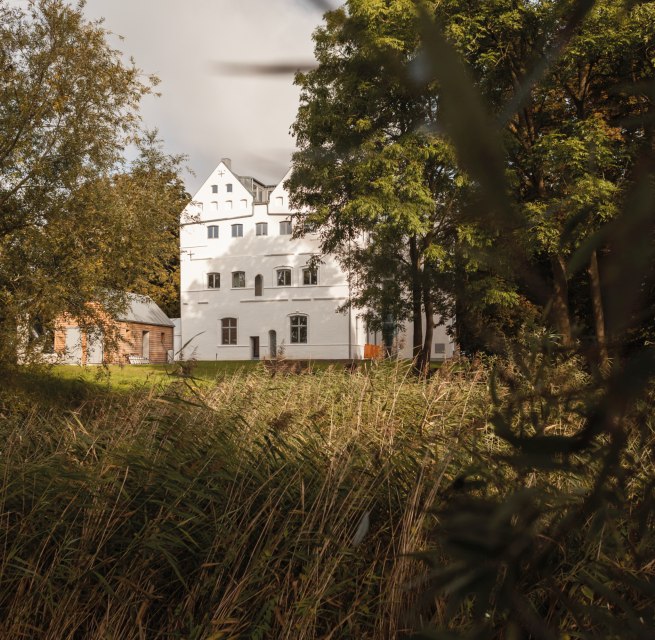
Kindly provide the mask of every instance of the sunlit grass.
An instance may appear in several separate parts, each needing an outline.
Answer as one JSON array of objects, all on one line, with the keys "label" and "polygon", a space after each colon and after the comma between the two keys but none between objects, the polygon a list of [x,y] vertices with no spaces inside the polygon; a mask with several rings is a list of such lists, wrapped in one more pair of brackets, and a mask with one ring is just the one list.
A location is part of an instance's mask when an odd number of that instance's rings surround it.
[{"label": "sunlit grass", "polygon": [[474,424],[477,439],[487,411],[485,376],[445,369],[428,381],[418,382],[400,365],[377,365],[351,374],[338,364],[300,375],[269,371],[264,366],[217,371],[214,384],[189,385],[180,378],[165,388],[149,385],[126,392],[90,396],[73,411],[42,405],[0,419],[2,489],[0,493],[0,627],[5,637],[82,638],[323,638],[327,636],[390,639],[410,627],[420,591],[409,582],[424,570],[409,554],[425,545],[430,507],[470,455],[465,445]]}]

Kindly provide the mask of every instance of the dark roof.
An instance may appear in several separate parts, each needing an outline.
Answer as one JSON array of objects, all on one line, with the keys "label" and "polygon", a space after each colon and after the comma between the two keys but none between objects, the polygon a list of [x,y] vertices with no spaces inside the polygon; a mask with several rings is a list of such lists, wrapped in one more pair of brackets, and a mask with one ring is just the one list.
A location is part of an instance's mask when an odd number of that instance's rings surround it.
[{"label": "dark roof", "polygon": [[125,312],[119,315],[118,319],[122,321],[161,326],[167,326],[172,327],[175,325],[158,306],[152,299],[147,296],[130,293],[128,293],[128,306]]}]

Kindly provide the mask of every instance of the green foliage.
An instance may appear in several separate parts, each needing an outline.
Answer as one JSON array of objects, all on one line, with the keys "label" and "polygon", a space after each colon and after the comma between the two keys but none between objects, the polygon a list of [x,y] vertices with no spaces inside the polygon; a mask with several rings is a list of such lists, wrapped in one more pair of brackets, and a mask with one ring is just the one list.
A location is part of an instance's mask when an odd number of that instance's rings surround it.
[{"label": "green foliage", "polygon": [[[142,97],[153,92],[157,79],[144,77],[134,63],[125,63],[120,52],[109,47],[103,26],[83,19],[83,4],[76,7],[60,0],[40,0],[18,9],[4,0],[0,1],[0,247],[0,359],[15,359],[18,336],[28,336],[35,320],[45,326],[66,311],[88,326],[103,324],[103,316],[88,302],[100,302],[111,316],[123,307],[125,290],[152,291],[144,283],[161,281],[171,288],[175,278],[176,218],[185,199],[179,174],[181,158],[164,156],[153,134],[142,132],[137,108]],[[135,145],[140,157],[131,165],[123,159],[128,145]],[[173,310],[174,304],[170,291],[160,299]]]}]

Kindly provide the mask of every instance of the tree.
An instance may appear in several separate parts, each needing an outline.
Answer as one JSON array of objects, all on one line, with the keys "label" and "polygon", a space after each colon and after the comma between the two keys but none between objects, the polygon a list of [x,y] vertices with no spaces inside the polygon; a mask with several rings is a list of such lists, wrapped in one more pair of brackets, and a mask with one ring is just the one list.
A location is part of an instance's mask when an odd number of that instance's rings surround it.
[{"label": "tree", "polygon": [[[154,264],[164,264],[178,253],[169,238],[174,234],[172,208],[178,214],[183,192],[178,176],[181,158],[167,158],[158,148],[153,135],[142,132],[137,108],[142,97],[152,92],[157,78],[144,76],[132,62],[125,64],[119,51],[110,48],[102,24],[85,21],[82,1],[73,7],[62,0],[36,0],[25,9],[11,8],[6,0],[0,0],[0,346],[3,358],[15,357],[17,328],[37,318],[41,323],[52,320],[65,312],[77,317],[82,325],[102,325],[104,316],[90,302],[97,302],[110,317],[124,306],[126,289],[146,282]],[[127,147],[136,144],[141,156],[131,165],[124,160]]]},{"label": "tree", "polygon": [[445,318],[452,317],[452,300],[438,293],[455,233],[453,221],[459,195],[466,187],[466,177],[458,170],[451,147],[441,138],[428,132],[437,112],[437,96],[431,83],[408,83],[409,70],[420,45],[417,10],[413,0],[398,0],[383,3],[372,0],[351,0],[342,8],[326,14],[326,24],[315,32],[317,70],[298,74],[295,81],[301,88],[301,104],[293,129],[300,150],[293,155],[293,171],[288,184],[294,206],[311,211],[307,218],[320,229],[323,251],[335,253],[354,276],[352,305],[367,308],[368,325],[378,329],[391,314],[396,322],[411,318],[413,324],[412,344],[416,370],[422,372],[429,364],[435,312]]},{"label": "tree", "polygon": [[[542,1],[538,2],[464,2],[448,0],[439,4],[436,15],[444,33],[462,55],[488,107],[505,125],[504,166],[508,176],[511,198],[525,222],[521,244],[532,267],[543,272],[551,286],[547,295],[536,296],[523,286],[521,294],[543,309],[550,309],[550,320],[567,348],[587,332],[594,336],[596,362],[601,370],[607,367],[607,344],[602,277],[602,255],[609,253],[611,241],[587,251],[589,237],[616,214],[617,205],[631,181],[631,172],[643,146],[653,145],[652,100],[645,83],[652,81],[655,10],[652,2],[638,3],[630,10],[620,0],[604,0],[592,3]],[[580,280],[588,278],[589,295],[570,300],[570,286],[580,291]],[[582,255],[588,263],[587,276],[574,271]]]}]

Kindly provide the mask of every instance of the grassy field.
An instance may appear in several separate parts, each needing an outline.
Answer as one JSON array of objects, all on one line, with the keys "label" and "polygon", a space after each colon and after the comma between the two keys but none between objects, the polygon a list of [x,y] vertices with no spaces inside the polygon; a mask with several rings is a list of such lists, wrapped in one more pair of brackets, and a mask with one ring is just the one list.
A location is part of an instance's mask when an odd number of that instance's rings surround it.
[{"label": "grassy field", "polygon": [[[597,637],[603,627],[589,622],[584,611],[596,598],[601,614],[614,601],[587,577],[625,567],[633,583],[651,570],[634,569],[617,541],[637,539],[636,530],[620,511],[615,532],[611,512],[604,513],[602,530],[583,513],[581,525],[566,531],[548,558],[558,587],[547,588],[538,559],[564,511],[585,503],[595,463],[593,455],[575,462],[580,471],[562,473],[550,468],[527,475],[502,461],[509,447],[495,435],[490,420],[497,408],[489,395],[489,371],[485,366],[446,365],[428,380],[416,380],[404,364],[379,363],[350,372],[341,365],[328,365],[303,372],[271,371],[261,364],[199,365],[197,381],[170,376],[164,367],[129,367],[97,380],[92,371],[71,368],[24,372],[8,381],[0,396],[0,474],[0,637],[95,640],[285,638],[289,640],[344,638],[380,640],[409,637],[424,626],[470,632],[476,581],[489,585],[489,575],[507,578],[510,559],[518,552],[524,575],[512,579],[565,637]],[[649,481],[647,459],[642,456],[623,503],[637,509]],[[576,428],[581,419],[570,402],[561,410],[549,409],[549,429],[563,434]],[[571,366],[547,384],[568,392],[586,383],[586,378]],[[651,620],[654,600],[631,587],[619,596],[637,604],[642,619]],[[474,637],[509,637],[513,622],[501,610],[488,620],[496,632]],[[453,582],[451,596],[463,589],[464,605],[434,590],[434,583],[445,584],[444,570]],[[652,550],[652,536],[641,535],[639,563]],[[542,499],[546,505],[538,525],[527,517]],[[497,385],[493,394],[502,405],[507,391]],[[632,618],[617,608],[612,615],[637,625]],[[568,633],[588,626],[592,635]],[[568,613],[572,601],[583,613]],[[528,386],[519,390],[530,401]]]},{"label": "grassy field", "polygon": [[[3,486],[0,501],[3,518],[0,609],[2,637],[87,638],[314,638],[325,637],[390,638],[409,628],[418,592],[404,586],[421,568],[406,554],[425,545],[427,511],[459,455],[448,444],[453,434],[485,415],[485,381],[445,374],[417,384],[405,366],[377,366],[365,372],[346,373],[342,364],[301,375],[272,374],[262,366],[198,368],[215,383],[189,387],[177,379],[164,389],[150,383],[166,375],[160,368],[126,368],[110,383],[119,387],[137,382],[141,388],[83,398],[70,396],[70,407],[25,404],[11,412],[6,404],[1,422]],[[70,383],[70,369],[49,371],[49,378]],[[73,383],[83,385],[90,372],[78,371]]]}]

